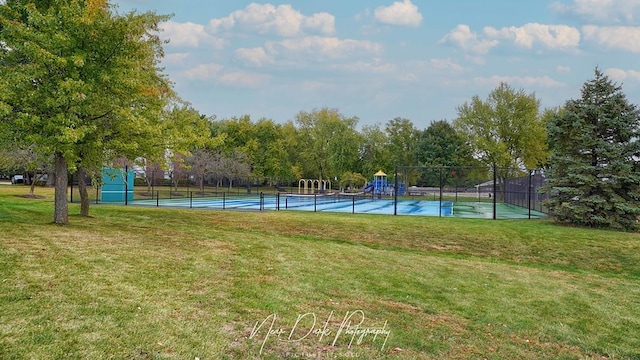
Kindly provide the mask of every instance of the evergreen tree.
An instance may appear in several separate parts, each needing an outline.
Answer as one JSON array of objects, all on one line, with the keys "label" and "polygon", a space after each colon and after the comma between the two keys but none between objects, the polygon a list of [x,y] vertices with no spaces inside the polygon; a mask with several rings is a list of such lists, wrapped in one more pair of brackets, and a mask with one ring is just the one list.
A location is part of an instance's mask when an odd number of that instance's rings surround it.
[{"label": "evergreen tree", "polygon": [[592,227],[604,227],[629,230],[637,228],[637,223],[640,212],[640,174],[638,174],[640,158],[640,112],[636,106],[628,102],[621,88],[596,68],[594,77],[583,85],[581,99],[567,101],[564,109],[550,119],[547,125],[548,134],[552,155],[550,160],[551,170],[547,190],[550,194],[548,205],[551,214],[560,222]]}]

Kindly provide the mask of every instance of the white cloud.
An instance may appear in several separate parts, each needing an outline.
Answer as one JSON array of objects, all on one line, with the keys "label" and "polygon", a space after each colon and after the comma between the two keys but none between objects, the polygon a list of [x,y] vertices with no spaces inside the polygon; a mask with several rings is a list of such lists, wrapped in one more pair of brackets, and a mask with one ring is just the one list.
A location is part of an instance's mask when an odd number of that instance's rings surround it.
[{"label": "white cloud", "polygon": [[164,31],[161,36],[170,40],[169,46],[188,47],[212,46],[217,49],[221,49],[226,45],[226,41],[209,34],[202,25],[189,22],[183,23],[169,21],[162,24]]},{"label": "white cloud", "polygon": [[488,85],[492,86],[496,86],[502,83],[515,84],[526,87],[534,87],[532,86],[547,88],[552,88],[563,87],[564,84],[547,76],[540,77],[526,76],[501,76],[495,75],[490,77],[477,77],[473,80],[475,84],[484,86]]},{"label": "white cloud", "polygon": [[220,76],[219,81],[224,84],[229,85],[241,87],[256,87],[261,85],[269,79],[269,76],[262,74],[248,72],[238,71],[224,74]]},{"label": "white cloud", "polygon": [[579,30],[565,25],[549,25],[534,23],[530,23],[519,27],[505,27],[498,29],[491,27],[485,27],[482,33],[477,33],[471,30],[469,26],[465,24],[460,24],[441,39],[439,43],[445,43],[452,44],[462,49],[470,60],[479,63],[483,63],[482,56],[486,55],[495,47],[506,41],[510,41],[515,45],[522,48],[534,50],[536,48],[567,51],[576,51],[580,43],[581,37]]},{"label": "white cloud", "polygon": [[357,61],[352,63],[341,65],[335,65],[331,68],[352,73],[358,72],[361,73],[386,74],[393,73],[397,68],[394,64],[382,63],[379,61],[368,62],[364,61]]},{"label": "white cloud", "polygon": [[537,45],[550,49],[572,49],[577,48],[580,42],[580,33],[578,29],[564,25],[550,25],[535,23],[529,23],[519,27],[504,27],[500,29],[490,27],[484,28],[484,33],[490,38],[502,38],[512,40],[517,46],[530,49]]},{"label": "white cloud", "polygon": [[423,16],[419,11],[418,7],[411,2],[411,0],[404,0],[402,3],[397,1],[387,7],[379,7],[375,9],[374,16],[376,20],[382,23],[393,25],[408,26],[419,26],[423,20]]},{"label": "white cloud", "polygon": [[585,40],[593,41],[598,45],[610,49],[616,49],[623,50],[635,53],[640,53],[640,27],[602,27],[593,25],[583,26],[582,30]]},{"label": "white cloud", "polygon": [[568,66],[559,65],[556,67],[556,71],[559,73],[570,73],[572,69]]},{"label": "white cloud", "polygon": [[471,31],[470,27],[464,24],[460,24],[453,30],[444,37],[441,41],[441,43],[451,43],[461,48],[466,52],[477,55],[486,55],[491,49],[499,44],[498,40],[481,39],[477,33]]},{"label": "white cloud", "polygon": [[201,64],[193,68],[187,70],[183,73],[186,78],[192,80],[202,80],[211,79],[217,77],[222,70],[223,66],[219,64]]},{"label": "white cloud", "polygon": [[619,24],[620,23],[632,24],[637,22],[640,17],[640,1],[636,0],[573,0],[570,5],[562,2],[555,2],[550,7],[553,12],[560,14],[564,14],[573,15],[590,22]]},{"label": "white cloud", "polygon": [[466,71],[464,67],[450,59],[431,59],[429,63],[431,68],[440,71],[450,71],[454,72],[459,73]]},{"label": "white cloud", "polygon": [[260,47],[254,48],[241,48],[236,50],[236,56],[241,59],[246,61],[256,66],[261,66],[265,63],[270,61],[270,56],[266,52],[264,48]]},{"label": "white cloud", "polygon": [[181,64],[190,57],[190,54],[186,53],[168,53],[170,54],[166,54],[164,58],[164,62],[171,64],[176,64],[180,65]]},{"label": "white cloud", "polygon": [[241,10],[235,11],[226,17],[211,20],[209,25],[213,32],[228,31],[237,28],[251,32],[256,32],[262,34],[276,34],[283,37],[290,37],[297,36],[307,31],[318,32],[322,34],[331,34],[335,32],[335,17],[328,13],[317,13],[310,16],[306,16],[296,10],[290,5],[278,5],[277,7],[271,4],[261,4],[253,3]]},{"label": "white cloud", "polygon": [[335,32],[335,17],[328,13],[318,13],[309,17],[305,17],[303,23],[305,27],[310,29],[314,29],[318,31],[323,34],[331,34]]},{"label": "white cloud", "polygon": [[307,58],[317,59],[317,60],[345,58],[365,53],[368,54],[378,54],[382,51],[382,47],[378,44],[373,42],[348,39],[341,39],[332,37],[309,36],[295,39],[287,39],[275,42],[269,42],[266,44],[267,52],[273,54],[293,56],[303,56]]},{"label": "white cloud", "polygon": [[605,74],[615,81],[622,82],[626,80],[630,80],[636,82],[640,82],[640,71],[629,70],[625,70],[617,68],[611,68],[604,70]]}]

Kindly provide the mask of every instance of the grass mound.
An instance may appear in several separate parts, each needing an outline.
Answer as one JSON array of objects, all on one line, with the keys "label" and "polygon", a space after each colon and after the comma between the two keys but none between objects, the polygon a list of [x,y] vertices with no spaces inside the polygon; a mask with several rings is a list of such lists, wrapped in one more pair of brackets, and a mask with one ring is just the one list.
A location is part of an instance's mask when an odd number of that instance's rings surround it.
[{"label": "grass mound", "polygon": [[[62,227],[51,224],[53,206],[51,190],[39,189],[44,199],[25,199],[15,196],[26,189],[0,185],[0,341],[2,358],[246,359],[325,358],[438,359],[640,358],[640,306],[640,244],[638,234],[588,230],[556,226],[548,221],[505,221],[293,212],[236,212],[93,206],[91,219],[72,216],[70,225]],[[72,204],[71,214],[79,210]]]}]

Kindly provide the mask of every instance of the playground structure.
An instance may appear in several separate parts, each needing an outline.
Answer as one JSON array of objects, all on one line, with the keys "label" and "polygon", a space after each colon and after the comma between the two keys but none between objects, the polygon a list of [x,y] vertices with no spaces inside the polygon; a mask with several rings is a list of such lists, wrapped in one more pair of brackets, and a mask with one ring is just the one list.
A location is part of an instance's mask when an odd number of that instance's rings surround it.
[{"label": "playground structure", "polygon": [[[393,196],[395,189],[395,185],[389,182],[387,178],[387,174],[380,170],[374,176],[374,180],[368,183],[364,188],[364,193],[371,193],[375,196]],[[405,191],[403,182],[398,182],[398,188],[397,195],[402,196]]]},{"label": "playground structure", "polygon": [[305,195],[310,194],[323,193],[331,189],[331,181],[327,180],[313,179],[300,179],[298,183],[298,194]]}]

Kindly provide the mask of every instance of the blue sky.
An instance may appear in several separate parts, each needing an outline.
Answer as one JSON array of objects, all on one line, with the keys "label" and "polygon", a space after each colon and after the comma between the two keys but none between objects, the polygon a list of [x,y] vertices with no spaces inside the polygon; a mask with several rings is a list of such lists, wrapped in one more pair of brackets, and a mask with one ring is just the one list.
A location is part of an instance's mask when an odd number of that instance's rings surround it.
[{"label": "blue sky", "polygon": [[179,95],[201,113],[226,118],[248,114],[255,120],[265,117],[280,123],[294,119],[297,113],[325,107],[336,108],[346,117],[358,116],[360,126],[386,122],[396,117],[408,118],[421,130],[434,120],[455,120],[458,107],[477,95],[483,98],[502,81],[536,95],[541,101],[542,108],[562,105],[566,100],[578,97],[583,83],[592,77],[596,66],[621,85],[632,103],[640,105],[640,0],[361,0],[300,0],[257,2],[238,0],[114,0],[120,12],[132,10],[174,14],[170,21],[162,25],[164,38],[170,39],[163,64]]}]

